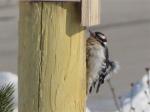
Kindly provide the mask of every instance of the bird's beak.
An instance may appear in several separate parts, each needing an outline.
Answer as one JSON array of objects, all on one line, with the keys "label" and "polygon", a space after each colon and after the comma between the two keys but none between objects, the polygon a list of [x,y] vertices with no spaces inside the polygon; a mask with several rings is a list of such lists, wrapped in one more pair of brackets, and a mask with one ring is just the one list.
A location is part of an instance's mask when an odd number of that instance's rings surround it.
[{"label": "bird's beak", "polygon": [[89,29],[90,36],[95,37],[95,33],[94,33]]}]

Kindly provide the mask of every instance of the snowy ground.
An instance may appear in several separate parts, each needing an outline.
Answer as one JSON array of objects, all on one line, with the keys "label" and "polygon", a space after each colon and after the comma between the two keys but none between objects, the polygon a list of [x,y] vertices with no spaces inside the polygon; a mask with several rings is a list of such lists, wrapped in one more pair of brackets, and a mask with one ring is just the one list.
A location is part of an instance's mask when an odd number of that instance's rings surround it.
[{"label": "snowy ground", "polygon": [[141,79],[143,80],[139,81],[136,83],[135,84],[130,92],[122,99],[124,101],[122,102],[123,106],[122,111],[125,112],[129,112],[135,110],[135,112],[150,112],[150,85],[148,85],[148,79],[150,82],[150,73],[148,76],[147,74]]},{"label": "snowy ground", "polygon": [[[150,85],[148,85],[148,81],[150,81],[150,72],[149,74],[145,74],[143,78],[139,81],[136,82],[132,88],[130,92],[125,95],[122,95],[122,98],[120,104],[121,112],[150,112]],[[16,108],[14,112],[18,112],[18,106],[17,108],[18,102],[18,79],[17,75],[13,74],[9,72],[0,72],[0,88],[3,85],[11,83],[14,83],[15,87],[15,91],[14,95],[15,99],[14,101]],[[97,100],[93,100],[93,104],[92,102],[89,106],[88,104],[88,108],[86,108],[86,112],[104,112],[99,110],[99,105],[104,106],[98,103]],[[111,110],[109,111],[113,112],[115,111]],[[103,103],[105,103],[104,101]]]},{"label": "snowy ground", "polygon": [[[136,82],[132,87],[130,92],[124,95],[122,95],[122,97],[119,103],[120,105],[120,112],[150,112],[150,85],[148,84],[148,80],[150,83],[150,72],[149,74],[145,74],[143,78],[139,81]],[[90,104],[92,105],[88,105],[89,110],[86,111],[88,112],[102,112],[104,111],[100,111],[99,108],[100,104],[95,100],[96,101],[92,100],[94,101]],[[112,111],[110,110],[111,112],[115,112],[112,110]],[[118,110],[114,111],[117,112],[117,111]]]}]

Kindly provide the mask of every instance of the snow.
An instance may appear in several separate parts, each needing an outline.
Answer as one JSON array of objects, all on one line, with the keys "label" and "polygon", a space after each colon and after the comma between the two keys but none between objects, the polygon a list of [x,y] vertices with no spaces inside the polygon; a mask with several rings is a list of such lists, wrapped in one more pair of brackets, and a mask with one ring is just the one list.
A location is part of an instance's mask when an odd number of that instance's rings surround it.
[{"label": "snow", "polygon": [[[122,95],[121,102],[121,112],[150,112],[150,86],[148,86],[148,79],[150,79],[150,71],[147,75],[146,73],[141,80],[136,82],[136,84],[135,82],[130,92],[124,95]],[[86,112],[99,112],[98,110],[98,106],[95,108],[94,109],[90,108],[90,104],[89,106],[88,104],[89,107],[87,107]],[[91,103],[95,104],[93,105],[98,105],[96,101],[95,101]],[[89,108],[93,110],[91,110],[87,109]],[[118,112],[117,110],[114,112]]]},{"label": "snow", "polygon": [[86,112],[91,112],[87,106],[86,108]]},{"label": "snow", "polygon": [[[120,112],[132,112],[131,107],[135,108],[135,112],[150,112],[150,87],[149,87],[147,82],[148,80],[149,77],[150,79],[150,73],[149,75],[145,74],[143,78],[139,81],[136,82],[133,86],[130,92],[125,95],[122,95],[122,100],[121,98],[122,103],[122,107],[121,109],[122,111]],[[9,72],[0,72],[0,88],[3,85],[7,84],[12,83],[15,85],[15,91],[14,95],[15,99],[14,102],[16,106],[16,110],[15,108],[14,112],[18,112],[18,106],[17,108],[18,102],[18,79],[17,75],[14,74]],[[99,112],[96,110],[90,110],[89,107],[86,107],[86,112]],[[115,112],[117,112],[116,110]]]},{"label": "snow", "polygon": [[14,74],[9,72],[0,72],[0,88],[3,86],[8,84],[13,83],[15,87],[15,91],[13,96],[14,96],[15,109],[14,112],[18,112],[18,106],[17,108],[18,102],[18,79],[17,75]]},{"label": "snow", "polygon": [[148,81],[148,77],[150,77],[150,73],[149,75],[147,74],[145,74],[141,81],[139,81],[136,83],[134,85],[131,91],[126,95],[122,98],[123,107],[122,108],[123,112],[127,112],[131,110],[131,106],[136,109],[134,110],[137,112],[150,112],[150,89],[147,82]]}]

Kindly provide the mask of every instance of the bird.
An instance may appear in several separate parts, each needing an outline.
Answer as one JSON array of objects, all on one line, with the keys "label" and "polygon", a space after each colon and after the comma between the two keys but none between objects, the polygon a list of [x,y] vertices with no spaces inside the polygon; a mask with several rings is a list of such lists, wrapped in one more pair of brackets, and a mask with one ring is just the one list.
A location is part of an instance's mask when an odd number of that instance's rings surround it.
[{"label": "bird", "polygon": [[118,68],[118,62],[117,62],[110,60],[109,56],[109,52],[107,42],[107,38],[103,33],[99,32],[93,32],[90,30],[89,29],[90,36],[86,41],[86,58],[87,76],[87,85],[88,93],[91,93],[94,87],[95,89],[96,87],[96,93],[100,92],[99,91],[100,86],[104,83],[105,80],[109,78],[111,73],[115,72]]}]

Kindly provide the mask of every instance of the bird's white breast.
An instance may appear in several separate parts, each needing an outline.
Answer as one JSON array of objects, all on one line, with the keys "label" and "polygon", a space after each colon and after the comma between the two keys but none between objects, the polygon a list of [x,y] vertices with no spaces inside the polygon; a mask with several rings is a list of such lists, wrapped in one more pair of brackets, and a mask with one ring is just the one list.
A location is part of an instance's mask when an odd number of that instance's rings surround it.
[{"label": "bird's white breast", "polygon": [[95,45],[90,46],[89,51],[90,55],[89,53],[90,56],[88,58],[88,67],[87,71],[89,78],[89,83],[92,83],[93,80],[97,79],[98,75],[98,73],[101,69],[102,68],[102,64],[105,58],[104,53],[104,48],[100,45],[97,44]]}]

